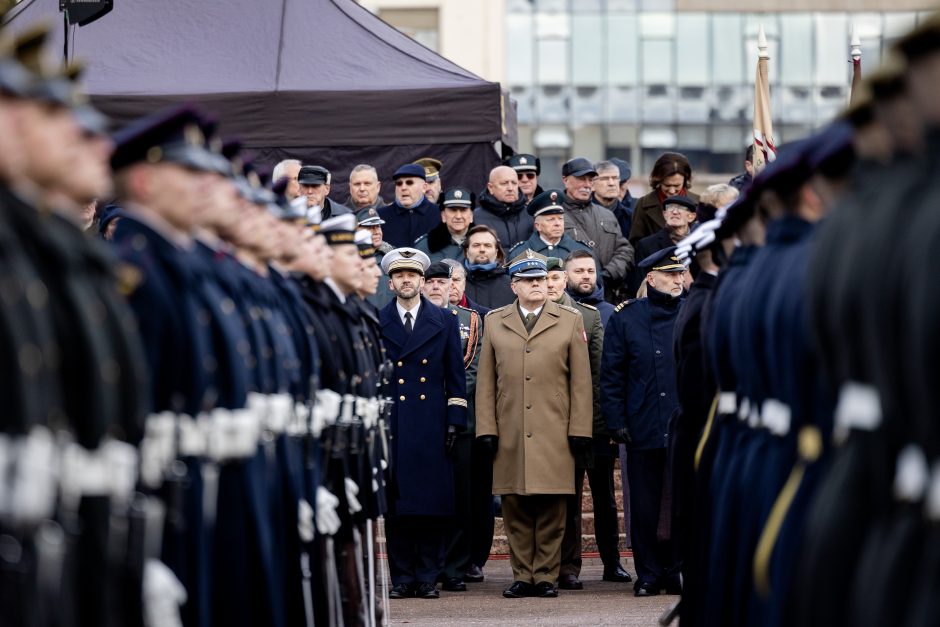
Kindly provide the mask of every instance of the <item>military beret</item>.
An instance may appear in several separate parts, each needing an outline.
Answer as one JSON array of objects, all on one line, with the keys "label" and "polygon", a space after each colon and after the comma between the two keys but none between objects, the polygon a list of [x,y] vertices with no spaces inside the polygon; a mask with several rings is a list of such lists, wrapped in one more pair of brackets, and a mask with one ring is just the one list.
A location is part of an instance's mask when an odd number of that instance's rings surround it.
[{"label": "military beret", "polygon": [[696,212],[697,208],[697,203],[686,196],[680,195],[676,195],[666,198],[663,202],[664,209],[670,205],[678,205],[690,212]]},{"label": "military beret", "polygon": [[331,180],[331,174],[325,167],[313,165],[314,166],[303,165],[298,174],[298,183],[304,185],[315,185],[330,184]]},{"label": "military beret", "polygon": [[411,177],[419,178],[426,181],[427,179],[425,170],[423,166],[412,163],[410,164],[406,164],[402,166],[393,174],[392,179],[397,180],[398,178]]},{"label": "military beret", "polygon": [[642,271],[681,272],[687,268],[683,265],[675,255],[676,246],[670,246],[670,247],[660,250],[650,255],[641,261],[636,267]]},{"label": "military beret", "polygon": [[475,195],[466,188],[458,187],[454,187],[445,191],[442,197],[441,208],[453,206],[473,208],[475,205]]},{"label": "military beret", "polygon": [[418,165],[424,168],[425,176],[427,182],[432,182],[438,179],[443,166],[442,162],[436,159],[428,157],[424,157],[415,161],[414,164]]},{"label": "military beret", "polygon": [[358,225],[361,227],[380,226],[386,223],[378,214],[377,210],[374,208],[366,208],[357,212]]},{"label": "military beret", "polygon": [[360,258],[366,259],[375,256],[376,250],[373,245],[371,233],[366,230],[357,230],[354,236],[354,240],[358,248]]},{"label": "military beret", "polygon": [[520,153],[511,156],[504,161],[504,164],[512,168],[518,172],[527,171],[534,171],[537,175],[540,174],[540,160],[533,155],[524,153]]},{"label": "military beret", "polygon": [[547,258],[529,249],[526,250],[509,263],[508,271],[511,278],[532,278],[545,277],[547,273],[546,264]]},{"label": "military beret", "polygon": [[205,145],[205,139],[199,124],[200,116],[196,110],[186,105],[178,105],[138,119],[115,133],[112,138],[115,147],[111,157],[111,168],[116,171],[135,163],[142,162],[153,164],[164,162],[172,162],[195,170],[214,171],[216,167],[212,156]]},{"label": "military beret", "polygon": [[596,175],[596,171],[592,163],[588,160],[582,157],[578,157],[570,160],[563,165],[562,170],[562,176],[584,176],[590,174]]},{"label": "military beret", "polygon": [[356,245],[355,234],[357,226],[355,216],[348,213],[330,218],[320,223],[319,233],[323,235],[330,246],[335,246],[349,244]]},{"label": "military beret", "polygon": [[389,252],[383,257],[381,266],[384,273],[389,276],[399,271],[412,271],[423,275],[430,266],[430,260],[426,254],[416,249],[408,247],[400,247]]},{"label": "military beret", "polygon": [[546,261],[546,268],[547,272],[558,271],[564,271],[564,262],[562,259],[555,257],[548,257]]},{"label": "military beret", "polygon": [[564,207],[562,206],[565,196],[563,190],[551,189],[543,192],[533,198],[526,208],[527,212],[534,217],[541,215],[564,214]]},{"label": "military beret", "polygon": [[630,164],[626,161],[622,159],[616,158],[611,158],[609,161],[617,166],[620,172],[620,184],[630,179],[632,175],[632,168]]},{"label": "military beret", "polygon": [[449,265],[441,261],[430,264],[424,275],[426,279],[437,278],[451,278],[452,269]]}]

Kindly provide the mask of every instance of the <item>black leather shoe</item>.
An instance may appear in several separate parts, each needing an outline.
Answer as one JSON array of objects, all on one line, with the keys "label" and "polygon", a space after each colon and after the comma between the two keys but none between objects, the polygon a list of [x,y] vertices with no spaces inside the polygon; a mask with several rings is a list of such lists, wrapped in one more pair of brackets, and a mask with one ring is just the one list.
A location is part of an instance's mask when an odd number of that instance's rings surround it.
[{"label": "black leather shoe", "polygon": [[462,592],[467,590],[467,586],[462,579],[455,577],[446,577],[442,584],[442,589],[446,591]]},{"label": "black leather shoe", "polygon": [[637,582],[634,587],[634,597],[647,597],[659,595],[660,591],[658,587],[654,584]]},{"label": "black leather shoe", "polygon": [[435,599],[439,598],[440,594],[434,584],[424,582],[417,585],[414,597],[425,599]]},{"label": "black leather shoe", "polygon": [[389,592],[389,599],[397,599],[410,598],[414,596],[411,586],[406,584],[400,584],[394,586]]},{"label": "black leather shoe", "polygon": [[[543,581],[535,585],[535,596],[542,598],[552,598],[558,596],[558,590],[551,582]],[[578,582],[579,586],[581,583],[579,580]],[[578,590],[582,588],[574,588]]]},{"label": "black leather shoe", "polygon": [[633,581],[631,576],[619,563],[613,569],[604,568],[603,579],[604,581],[625,583]]},{"label": "black leather shoe", "polygon": [[512,585],[507,589],[503,591],[503,596],[507,598],[521,598],[533,596],[534,590],[532,585],[528,583],[520,581],[514,581]]},{"label": "black leather shoe", "polygon": [[484,581],[484,575],[482,569],[478,566],[472,563],[468,568],[464,576],[464,581],[471,583],[478,583]]},{"label": "black leather shoe", "polygon": [[583,584],[574,574],[564,574],[559,576],[558,583],[558,588],[565,590],[583,590]]}]

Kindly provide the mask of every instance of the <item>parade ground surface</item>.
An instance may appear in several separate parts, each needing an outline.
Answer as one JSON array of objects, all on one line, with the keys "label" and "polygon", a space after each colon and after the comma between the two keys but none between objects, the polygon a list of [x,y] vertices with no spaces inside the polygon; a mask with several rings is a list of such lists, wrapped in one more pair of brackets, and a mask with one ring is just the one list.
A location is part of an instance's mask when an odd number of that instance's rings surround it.
[{"label": "parade ground surface", "polygon": [[[439,626],[474,625],[521,625],[593,626],[597,625],[656,626],[659,617],[678,600],[678,596],[633,597],[633,583],[609,583],[601,580],[603,568],[599,559],[586,559],[580,577],[586,587],[580,591],[559,590],[559,597],[552,599],[529,598],[521,599],[504,599],[501,594],[513,581],[508,559],[489,560],[484,570],[487,579],[481,583],[467,585],[467,592],[442,592],[438,600],[410,599],[390,601],[391,625]],[[633,559],[623,559],[624,565],[631,574],[635,573]]]}]

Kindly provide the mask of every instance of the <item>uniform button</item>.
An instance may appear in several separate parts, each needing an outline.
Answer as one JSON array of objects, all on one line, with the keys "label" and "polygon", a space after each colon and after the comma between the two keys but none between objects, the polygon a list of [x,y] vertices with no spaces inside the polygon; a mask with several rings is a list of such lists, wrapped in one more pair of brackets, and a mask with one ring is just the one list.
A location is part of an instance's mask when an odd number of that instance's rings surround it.
[{"label": "uniform button", "polygon": [[660,356],[661,352],[660,350],[656,350],[655,352],[658,356],[659,354]]},{"label": "uniform button", "polygon": [[419,396],[420,400],[425,400],[426,398],[426,396],[422,394],[422,395]]},{"label": "uniform button", "polygon": [[404,379],[399,379],[398,382],[399,385],[401,385],[405,383]]},{"label": "uniform button", "polygon": [[399,361],[397,363],[398,368],[399,367],[403,367],[403,362]]},{"label": "uniform button", "polygon": [[531,380],[531,376],[530,375],[526,375],[525,377],[525,381],[526,379],[527,381]]},{"label": "uniform button", "polygon": [[532,433],[531,432],[527,432],[526,435],[526,437],[530,438],[532,437]]},{"label": "uniform button", "polygon": [[405,401],[405,396],[403,395],[401,396],[400,397],[400,401]]},{"label": "uniform button", "polygon": [[663,392],[661,392],[660,395],[661,397],[665,397],[667,395]]},{"label": "uniform button", "polygon": [[531,409],[532,407],[531,403],[530,403],[526,405],[526,409]]},{"label": "uniform button", "polygon": [[421,377],[420,380],[421,384],[422,383],[426,382],[426,378],[425,377]]},{"label": "uniform button", "polygon": [[429,362],[428,361],[427,359],[422,359],[422,364],[425,365]]},{"label": "uniform button", "polygon": [[526,348],[525,352],[527,353],[531,353],[531,349],[530,348]]}]

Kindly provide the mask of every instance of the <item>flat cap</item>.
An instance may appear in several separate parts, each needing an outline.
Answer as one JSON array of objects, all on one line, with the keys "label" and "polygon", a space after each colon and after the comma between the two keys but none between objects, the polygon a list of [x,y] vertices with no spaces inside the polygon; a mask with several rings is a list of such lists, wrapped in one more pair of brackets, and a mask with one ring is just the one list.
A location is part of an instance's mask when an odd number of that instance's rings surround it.
[{"label": "flat cap", "polygon": [[664,208],[670,205],[678,205],[690,212],[696,212],[697,208],[697,203],[690,199],[689,197],[681,195],[676,195],[666,198],[663,202],[663,206]]},{"label": "flat cap", "polygon": [[441,261],[430,264],[424,275],[426,279],[437,278],[451,278],[452,269],[451,266]]},{"label": "flat cap", "polygon": [[570,160],[563,165],[562,170],[562,176],[584,176],[590,174],[596,175],[596,171],[592,163],[588,160],[582,157],[578,157]]},{"label": "flat cap", "polygon": [[325,167],[314,165],[303,165],[298,174],[298,183],[304,185],[317,185],[330,184],[331,180],[331,173]]},{"label": "flat cap", "polygon": [[410,177],[418,178],[427,181],[426,171],[423,166],[413,163],[402,165],[393,175],[391,179],[396,180],[399,178]]}]

